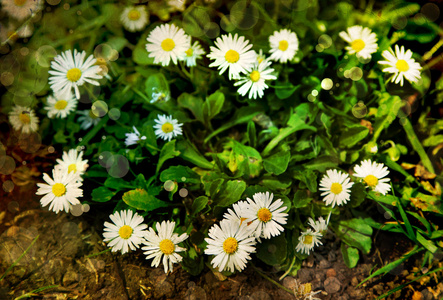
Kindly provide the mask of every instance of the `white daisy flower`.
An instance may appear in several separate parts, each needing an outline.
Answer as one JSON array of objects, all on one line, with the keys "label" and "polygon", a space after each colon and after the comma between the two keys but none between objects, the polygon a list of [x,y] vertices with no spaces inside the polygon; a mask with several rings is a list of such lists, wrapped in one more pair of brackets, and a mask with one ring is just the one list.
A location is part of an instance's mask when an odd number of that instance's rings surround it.
[{"label": "white daisy flower", "polygon": [[309,255],[310,252],[315,246],[322,245],[322,243],[320,240],[322,236],[323,235],[319,232],[314,232],[310,229],[306,229],[308,230],[304,232],[303,231],[299,238],[299,242],[297,246],[296,247],[296,251],[298,252],[305,253]]},{"label": "white daisy flower", "polygon": [[331,212],[328,216],[327,220],[323,219],[323,218],[321,215],[317,221],[315,221],[311,218],[309,218],[308,222],[315,232],[319,232],[323,235],[327,230],[331,214]]},{"label": "white daisy flower", "polygon": [[419,63],[418,63],[412,58],[413,52],[409,49],[405,52],[404,45],[400,48],[395,44],[395,54],[391,47],[389,50],[383,51],[382,55],[387,61],[380,61],[377,63],[382,64],[390,66],[383,69],[383,72],[393,73],[394,75],[392,77],[391,82],[400,83],[401,86],[403,86],[403,77],[410,82],[417,82],[421,78],[420,71],[422,68]]},{"label": "white daisy flower", "polygon": [[247,73],[252,68],[254,63],[256,60],[256,54],[254,50],[250,50],[252,46],[243,36],[238,37],[236,33],[233,38],[231,33],[228,35],[223,35],[217,38],[215,42],[216,47],[211,46],[210,48],[211,52],[206,56],[215,61],[210,64],[209,67],[218,67],[220,76],[229,68],[229,79],[238,78],[240,73]]},{"label": "white daisy flower", "polygon": [[265,82],[265,80],[274,80],[278,78],[271,74],[275,69],[269,68],[271,62],[264,60],[260,63],[255,63],[251,71],[244,76],[240,78],[240,80],[235,83],[234,86],[243,85],[238,89],[238,93],[243,96],[245,96],[249,90],[249,99],[256,99],[257,97],[262,98],[264,94],[264,90],[268,88],[268,86]]},{"label": "white daisy flower", "polygon": [[183,29],[178,27],[173,24],[162,24],[153,29],[147,38],[148,43],[146,44],[146,48],[149,53],[149,57],[154,57],[154,63],[160,63],[164,66],[168,66],[171,60],[177,65],[177,59],[183,59],[186,50],[190,49],[190,37],[186,35]]},{"label": "white daisy flower", "polygon": [[262,48],[261,50],[260,48],[259,53],[256,53],[256,60],[258,64],[259,64],[264,61],[269,59],[264,55]]},{"label": "white daisy flower", "polygon": [[376,34],[372,32],[369,28],[356,25],[357,26],[348,27],[347,32],[343,31],[338,34],[344,40],[351,45],[345,47],[349,54],[355,54],[359,57],[366,59],[371,59],[371,54],[376,52],[378,47]]},{"label": "white daisy flower", "polygon": [[146,241],[142,242],[147,246],[142,247],[146,256],[146,259],[154,258],[151,265],[153,267],[158,267],[158,266],[162,260],[165,273],[172,272],[173,270],[173,263],[178,263],[182,261],[182,256],[176,253],[179,252],[186,251],[186,249],[178,246],[178,244],[182,242],[188,238],[187,232],[180,235],[174,232],[175,226],[175,222],[167,221],[162,221],[162,223],[156,223],[157,234],[152,227],[145,234]]},{"label": "white daisy flower", "polygon": [[158,119],[155,120],[156,125],[152,126],[154,127],[157,138],[161,138],[164,140],[170,141],[173,138],[179,135],[182,135],[182,130],[181,126],[184,124],[178,122],[176,119],[172,119],[172,115],[168,116],[164,115],[158,115]]},{"label": "white daisy flower", "polygon": [[76,97],[78,100],[80,97],[80,93],[78,87],[87,82],[98,86],[99,82],[93,79],[100,79],[103,77],[97,74],[101,71],[100,65],[95,65],[96,60],[92,54],[85,61],[86,53],[85,51],[79,52],[75,49],[73,54],[71,50],[64,51],[61,55],[57,55],[51,63],[51,69],[48,73],[52,75],[49,79],[49,83],[54,93],[66,94],[74,88]]},{"label": "white daisy flower", "polygon": [[185,52],[186,55],[182,58],[185,62],[187,67],[192,67],[197,65],[196,63],[196,59],[201,59],[202,55],[206,54],[205,53],[205,52],[201,47],[199,42],[197,41],[195,41],[193,45],[188,49]]},{"label": "white daisy flower", "polygon": [[139,132],[136,128],[137,127],[133,126],[134,133],[126,133],[125,135],[126,137],[125,142],[126,146],[134,145],[138,143],[140,139],[141,140],[146,140],[146,136],[144,136],[140,137],[140,133]]},{"label": "white daisy flower", "polygon": [[43,4],[43,0],[0,0],[2,8],[9,16],[20,21],[22,21],[31,16],[36,14],[42,8]]},{"label": "white daisy flower", "polygon": [[81,178],[80,176],[84,174],[84,173],[88,167],[88,160],[83,160],[83,151],[79,151],[76,149],[70,149],[68,152],[64,151],[62,157],[62,159],[56,159],[58,165],[55,166],[55,168],[59,168],[64,172],[70,173],[72,172],[76,174]]},{"label": "white daisy flower", "polygon": [[[234,222],[237,222],[239,226],[247,219],[244,216],[245,211],[249,208],[248,203],[245,201],[238,201],[232,205],[232,209],[228,208],[227,212],[223,215],[224,218]],[[247,227],[250,228],[252,227]]]},{"label": "white daisy flower", "polygon": [[283,206],[283,201],[280,199],[273,201],[273,194],[268,192],[264,193],[255,193],[253,196],[253,200],[247,197],[248,206],[249,208],[245,211],[244,216],[246,218],[245,222],[251,227],[252,234],[257,238],[263,237],[267,239],[278,235],[285,230],[281,225],[285,225],[288,214],[282,212],[288,208]]},{"label": "white daisy flower", "polygon": [[39,188],[36,193],[38,195],[45,195],[40,201],[42,208],[50,204],[49,209],[57,213],[63,210],[68,213],[72,206],[73,205],[80,204],[80,202],[77,198],[83,196],[83,190],[79,187],[83,184],[78,179],[78,175],[74,173],[69,173],[57,168],[53,168],[53,179],[51,179],[49,175],[45,173],[43,175],[43,179],[48,183],[37,183]]},{"label": "white daisy flower", "polygon": [[35,114],[34,110],[28,107],[24,107],[22,106],[16,105],[9,114],[9,120],[13,128],[17,131],[21,130],[22,132],[26,134],[37,131],[38,127],[39,119]]},{"label": "white daisy flower", "polygon": [[137,6],[130,6],[125,8],[120,16],[120,20],[122,23],[125,29],[131,32],[139,31],[143,30],[148,22],[148,14],[146,10],[146,6],[142,5]]},{"label": "white daisy flower", "polygon": [[269,37],[270,47],[271,48],[270,52],[271,54],[270,59],[275,61],[279,61],[281,63],[285,63],[289,60],[293,59],[295,55],[299,48],[299,42],[296,34],[288,29],[282,29],[279,31],[275,31],[274,34]]},{"label": "white daisy flower", "polygon": [[321,196],[325,196],[322,200],[326,202],[326,205],[332,205],[333,208],[336,205],[340,206],[347,203],[350,199],[350,189],[354,183],[350,181],[349,175],[340,171],[335,170],[327,170],[320,182],[320,186],[319,190],[324,192],[322,192]]},{"label": "white daisy flower", "polygon": [[48,96],[46,106],[43,108],[48,111],[48,117],[51,118],[55,117],[58,118],[66,118],[71,112],[75,110],[77,103],[77,99],[74,98],[71,92],[70,92],[65,95],[60,95]]},{"label": "white daisy flower", "polygon": [[129,252],[129,250],[135,250],[144,240],[144,236],[146,233],[147,224],[143,224],[144,218],[135,212],[134,214],[132,210],[124,210],[122,211],[118,211],[111,215],[110,217],[113,223],[105,222],[104,225],[105,226],[103,235],[105,242],[109,242],[107,247],[111,247],[111,251],[115,252],[120,250],[122,254]]},{"label": "white daisy flower", "polygon": [[363,181],[371,188],[376,192],[378,192],[384,195],[391,190],[391,186],[386,182],[390,182],[390,178],[382,178],[389,174],[387,167],[385,167],[383,163],[379,163],[373,162],[369,159],[368,160],[364,160],[361,164],[354,167],[355,177],[363,178]]},{"label": "white daisy flower", "polygon": [[77,111],[77,115],[78,114],[81,116],[76,120],[81,123],[80,126],[81,129],[86,130],[92,126],[94,126],[98,124],[100,122],[101,118],[95,115],[92,111],[93,110],[85,110],[81,111]]},{"label": "white daisy flower", "polygon": [[215,223],[210,229],[208,235],[209,237],[204,239],[208,244],[204,252],[208,255],[215,255],[211,262],[214,268],[218,268],[220,272],[227,270],[234,273],[235,270],[242,271],[246,266],[246,262],[251,259],[250,253],[255,253],[255,238],[249,236],[250,232],[244,222],[240,227],[237,222],[225,219],[220,222],[220,226]]}]

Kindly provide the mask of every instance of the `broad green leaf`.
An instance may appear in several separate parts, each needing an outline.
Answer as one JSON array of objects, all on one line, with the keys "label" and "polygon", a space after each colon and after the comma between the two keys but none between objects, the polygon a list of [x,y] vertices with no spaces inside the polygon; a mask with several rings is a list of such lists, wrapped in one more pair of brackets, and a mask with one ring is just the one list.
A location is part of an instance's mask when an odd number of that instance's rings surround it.
[{"label": "broad green leaf", "polygon": [[357,143],[365,138],[369,134],[369,130],[366,126],[359,126],[347,127],[343,129],[339,139],[339,144],[343,149],[343,147],[350,148],[357,144]]},{"label": "broad green leaf", "polygon": [[224,103],[225,97],[223,93],[219,91],[217,91],[208,97],[207,96],[206,100],[203,105],[203,116],[206,124],[220,112],[222,108]]},{"label": "broad green leaf", "polygon": [[196,97],[187,93],[183,93],[178,97],[177,102],[180,107],[182,107],[188,109],[192,112],[196,119],[203,123],[204,123],[203,107],[203,103],[204,103],[202,99],[198,97]]},{"label": "broad green leaf", "polygon": [[165,170],[161,172],[160,177],[160,181],[164,182],[168,180],[173,180],[173,181],[186,183],[193,184],[200,184],[200,176],[187,166],[177,165],[179,166],[172,166]]},{"label": "broad green leaf", "polygon": [[165,144],[164,145],[160,153],[156,170],[157,174],[165,161],[172,158],[177,156],[180,155],[180,151],[176,151],[175,148],[175,146],[176,140],[171,140],[173,141],[170,141]]},{"label": "broad green leaf", "polygon": [[261,260],[267,264],[271,266],[281,265],[286,258],[287,254],[287,242],[284,233],[280,235],[269,239],[262,239],[261,243],[257,245],[257,257]]},{"label": "broad green leaf", "polygon": [[207,207],[209,201],[208,197],[204,196],[200,196],[195,199],[194,200],[191,210],[192,210],[192,215],[194,215],[198,213],[204,209],[206,207]]},{"label": "broad green leaf", "polygon": [[149,194],[146,190],[142,189],[134,189],[123,194],[122,198],[125,203],[131,207],[148,212],[154,210],[158,208],[165,207],[169,206],[169,203],[160,200]]},{"label": "broad green leaf", "polygon": [[437,135],[431,136],[422,141],[423,146],[428,147],[433,147],[438,145],[442,143],[443,143],[443,135],[441,134]]},{"label": "broad green leaf", "polygon": [[285,172],[288,166],[290,158],[290,152],[285,150],[276,153],[268,157],[263,160],[263,166],[267,172],[272,173],[276,175],[279,175]]},{"label": "broad green leaf", "polygon": [[120,190],[127,188],[132,188],[134,187],[124,180],[120,178],[109,177],[105,180],[104,185],[104,186],[111,189]]},{"label": "broad green leaf", "polygon": [[203,271],[204,267],[204,260],[202,255],[197,255],[195,249],[191,247],[189,250],[185,251],[181,254],[183,258],[180,264],[183,269],[193,276],[197,276]]},{"label": "broad green leaf", "polygon": [[93,190],[91,196],[92,196],[92,200],[98,202],[106,202],[111,200],[112,198],[116,193],[111,191],[105,187],[101,186],[103,187],[99,187]]},{"label": "broad green leaf", "polygon": [[264,176],[261,182],[262,184],[272,191],[283,190],[285,190],[291,187],[293,182],[292,181],[289,177],[283,178],[285,179],[274,177],[276,176]]},{"label": "broad green leaf", "polygon": [[350,268],[352,268],[356,266],[358,262],[359,258],[359,254],[358,249],[353,247],[349,246],[342,242],[341,245],[341,251],[345,264]]},{"label": "broad green leaf", "polygon": [[355,208],[361,205],[366,198],[367,193],[366,192],[365,186],[362,184],[357,182],[351,187],[350,200],[349,205],[353,208]]},{"label": "broad green leaf", "polygon": [[218,206],[227,207],[240,200],[241,196],[246,188],[246,182],[239,180],[228,180],[222,185],[220,190],[214,198],[214,201]]},{"label": "broad green leaf", "polygon": [[248,124],[247,129],[249,145],[250,146],[254,148],[256,147],[257,143],[256,129],[255,124],[253,121],[249,121]]},{"label": "broad green leaf", "polygon": [[401,98],[397,96],[392,96],[387,93],[382,93],[378,96],[380,97],[379,103],[379,107],[377,111],[376,117],[376,121],[373,127],[374,131],[372,141],[376,142],[383,129],[388,128],[389,126],[396,118],[399,110],[403,105]]},{"label": "broad green leaf", "polygon": [[[259,176],[263,167],[262,166],[262,159],[259,152],[255,149],[251,147],[242,144],[234,140],[230,140],[223,145],[225,149],[224,154],[228,156],[227,159],[228,168],[229,168],[231,172],[236,173],[238,169],[243,176],[249,178],[253,178]],[[223,160],[223,156],[219,156],[222,160]]]},{"label": "broad green leaf", "polygon": [[150,65],[154,64],[154,59],[153,57],[149,57],[149,53],[147,52],[146,48],[143,47],[142,44],[140,44],[136,46],[132,53],[132,57],[135,63],[139,64],[140,65]]},{"label": "broad green leaf", "polygon": [[309,170],[315,170],[319,172],[323,173],[328,169],[332,168],[336,168],[340,161],[337,157],[332,156],[322,155],[304,164],[304,168],[308,169]]},{"label": "broad green leaf", "polygon": [[290,83],[290,82],[284,82],[286,83],[281,83],[277,86],[274,86],[275,91],[275,95],[280,99],[286,99],[290,97],[301,85],[297,85],[295,86]]},{"label": "broad green leaf", "polygon": [[293,202],[293,207],[297,209],[300,208],[306,207],[313,199],[312,197],[309,197],[307,192],[308,191],[299,189],[294,195]]},{"label": "broad green leaf", "polygon": [[358,219],[354,218],[349,220],[341,220],[338,225],[336,232],[337,236],[343,240],[347,245],[360,249],[364,254],[368,254],[370,252],[372,240],[371,241],[372,229],[370,226],[365,223],[363,219]]},{"label": "broad green leaf", "polygon": [[200,154],[193,144],[192,144],[187,140],[182,140],[177,143],[177,149],[180,153],[180,157],[188,161],[201,168],[206,169],[211,169],[215,166],[207,160],[204,156]]},{"label": "broad green leaf", "polygon": [[292,177],[295,179],[299,180],[304,183],[305,186],[312,192],[317,192],[317,176],[315,172],[311,170],[293,170]]},{"label": "broad green leaf", "polygon": [[148,78],[145,82],[145,92],[148,97],[148,98],[152,100],[152,97],[153,93],[160,93],[169,94],[170,90],[168,82],[164,75],[161,73],[156,73],[152,75],[148,77]]}]

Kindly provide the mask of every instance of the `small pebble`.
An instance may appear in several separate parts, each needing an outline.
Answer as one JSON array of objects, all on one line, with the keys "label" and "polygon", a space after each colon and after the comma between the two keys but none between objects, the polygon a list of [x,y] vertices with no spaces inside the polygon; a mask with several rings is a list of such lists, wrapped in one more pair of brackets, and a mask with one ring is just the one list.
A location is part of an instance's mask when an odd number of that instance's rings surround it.
[{"label": "small pebble", "polygon": [[336,272],[332,267],[330,270],[329,268],[326,272],[326,277],[336,277]]},{"label": "small pebble", "polygon": [[321,260],[319,264],[319,268],[324,269],[326,269],[331,267],[331,263],[327,260]]},{"label": "small pebble", "polygon": [[325,291],[329,294],[331,294],[335,293],[339,291],[341,287],[341,284],[339,280],[335,277],[328,277],[324,282],[324,287]]}]

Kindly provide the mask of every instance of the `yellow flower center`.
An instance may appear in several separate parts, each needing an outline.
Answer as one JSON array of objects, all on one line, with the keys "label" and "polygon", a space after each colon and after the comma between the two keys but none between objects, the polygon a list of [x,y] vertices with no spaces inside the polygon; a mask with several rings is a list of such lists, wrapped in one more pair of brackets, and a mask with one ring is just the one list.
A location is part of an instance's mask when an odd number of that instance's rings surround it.
[{"label": "yellow flower center", "polygon": [[256,70],[255,70],[251,72],[250,77],[251,81],[256,82],[260,79],[260,72],[259,72]]},{"label": "yellow flower center", "polygon": [[303,285],[303,295],[307,295],[308,294],[312,291],[312,287],[311,283],[307,283]]},{"label": "yellow flower center", "polygon": [[193,54],[193,50],[194,49],[190,48],[189,49],[185,51],[186,55],[189,57],[191,57]]},{"label": "yellow flower center", "polygon": [[123,225],[119,230],[119,235],[122,239],[126,239],[130,238],[133,232],[133,229],[128,225]]},{"label": "yellow flower center", "polygon": [[171,123],[167,122],[163,124],[161,128],[164,133],[168,133],[173,131],[174,129],[173,125]]},{"label": "yellow flower center", "polygon": [[66,186],[61,183],[56,183],[52,186],[52,190],[53,194],[57,197],[60,197],[64,195],[66,192]]},{"label": "yellow flower center", "polygon": [[278,45],[279,50],[284,51],[286,51],[289,45],[287,41],[285,40],[283,40],[279,42],[279,47]]},{"label": "yellow flower center", "polygon": [[239,60],[239,56],[240,57],[238,52],[234,50],[228,50],[225,55],[225,60],[230,63],[235,63]]},{"label": "yellow flower center", "polygon": [[14,0],[14,4],[17,6],[22,6],[28,1],[26,0]]},{"label": "yellow flower center", "polygon": [[31,120],[29,114],[29,113],[22,112],[19,116],[20,121],[25,124],[29,124]]},{"label": "yellow flower center", "polygon": [[81,70],[77,68],[73,68],[68,71],[66,76],[68,80],[70,80],[72,82],[77,82],[80,78],[82,74]]},{"label": "yellow flower center", "polygon": [[72,172],[76,173],[77,169],[76,165],[74,162],[72,165],[71,163],[68,167],[68,173]]},{"label": "yellow flower center", "polygon": [[369,175],[365,177],[364,180],[367,185],[371,187],[375,187],[376,186],[378,182],[378,178],[373,175]]},{"label": "yellow flower center", "polygon": [[66,109],[66,107],[68,103],[66,100],[58,100],[55,104],[55,106],[54,104],[55,109],[59,110],[63,110],[65,107]]},{"label": "yellow flower center", "polygon": [[167,255],[169,255],[173,253],[175,249],[175,245],[174,244],[171,240],[167,239],[163,239],[159,244],[159,247],[162,252]]},{"label": "yellow flower center", "polygon": [[134,10],[129,11],[128,15],[127,15],[130,20],[135,21],[139,19],[141,15],[139,11],[134,9]]},{"label": "yellow flower center", "polygon": [[352,49],[356,52],[358,52],[362,50],[363,48],[364,50],[365,45],[364,41],[360,39],[357,39],[353,41],[352,40],[351,45]]},{"label": "yellow flower center", "polygon": [[268,208],[262,208],[258,211],[257,216],[260,221],[261,221],[266,223],[272,219],[272,214]]},{"label": "yellow flower center", "polygon": [[342,192],[342,185],[338,183],[332,183],[331,188],[330,187],[331,192],[337,195],[338,194]]},{"label": "yellow flower center", "polygon": [[228,254],[232,254],[236,252],[238,248],[238,243],[236,239],[231,237],[230,237],[226,239],[223,244],[223,250]]},{"label": "yellow flower center", "polygon": [[396,66],[397,69],[401,72],[405,72],[409,70],[409,66],[407,62],[405,60],[401,59],[397,61],[395,66]]},{"label": "yellow flower center", "polygon": [[172,51],[175,47],[175,43],[172,39],[168,38],[166,38],[166,39],[162,41],[161,46],[164,51]]},{"label": "yellow flower center", "polygon": [[306,244],[311,244],[313,240],[313,236],[311,235],[305,235],[304,238],[303,243]]}]

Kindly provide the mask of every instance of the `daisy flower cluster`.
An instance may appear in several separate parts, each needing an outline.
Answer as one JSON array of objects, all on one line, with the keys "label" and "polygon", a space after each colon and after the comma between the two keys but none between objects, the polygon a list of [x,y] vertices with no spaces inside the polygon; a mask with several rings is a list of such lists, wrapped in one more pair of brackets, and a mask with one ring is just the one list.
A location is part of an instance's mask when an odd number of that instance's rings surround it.
[{"label": "daisy flower cluster", "polygon": [[[420,71],[422,68],[412,57],[413,54],[411,50],[405,50],[404,46],[400,47],[395,44],[395,53],[392,48],[391,48],[382,52],[382,56],[387,60],[377,62],[380,64],[388,66],[382,72],[394,74],[390,78],[391,82],[398,83],[403,87],[404,79],[405,77],[410,83],[417,82],[421,78]],[[343,31],[339,33],[340,37],[350,45],[345,47],[349,55],[354,55],[365,60],[370,60],[373,53],[377,52],[378,47],[376,34],[372,32],[369,28],[357,25],[347,28],[347,31]]]},{"label": "daisy flower cluster", "polygon": [[57,159],[57,164],[52,171],[52,178],[45,172],[42,179],[47,183],[38,183],[37,185],[39,188],[36,193],[38,195],[44,195],[40,201],[43,208],[49,205],[49,209],[57,213],[64,210],[67,214],[72,208],[72,206],[81,204],[78,198],[83,196],[83,191],[81,188],[83,179],[82,176],[88,167],[88,160],[83,160],[83,152],[75,149],[73,149],[63,153],[62,159]]},{"label": "daisy flower cluster", "polygon": [[214,256],[211,262],[214,268],[218,268],[219,272],[227,270],[233,272],[236,270],[241,271],[246,267],[247,261],[251,259],[250,254],[256,251],[255,245],[263,238],[268,239],[280,235],[284,230],[282,225],[286,224],[288,214],[284,212],[287,208],[281,199],[273,200],[274,194],[267,192],[265,193],[254,193],[253,199],[247,198],[246,201],[239,201],[232,206],[224,216],[224,218],[219,224],[215,224],[209,229],[208,237],[204,239],[208,244],[205,250],[205,254]]},{"label": "daisy flower cluster", "polygon": [[111,222],[104,222],[104,234],[103,232],[104,241],[108,243],[108,247],[110,247],[112,252],[120,251],[124,254],[141,247],[147,259],[153,259],[151,266],[156,268],[162,262],[166,274],[173,271],[173,264],[178,263],[182,261],[182,256],[177,253],[185,251],[187,249],[177,245],[188,239],[188,234],[184,233],[180,235],[174,233],[175,227],[175,222],[171,221],[164,221],[156,224],[156,230],[143,223],[144,219],[141,215],[131,210],[122,210],[110,215]]}]

